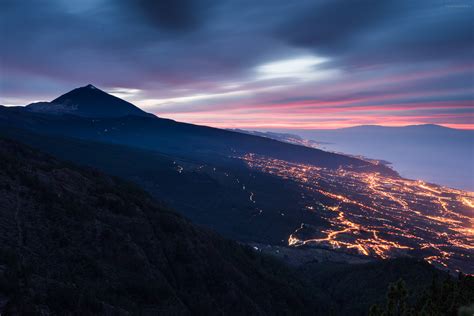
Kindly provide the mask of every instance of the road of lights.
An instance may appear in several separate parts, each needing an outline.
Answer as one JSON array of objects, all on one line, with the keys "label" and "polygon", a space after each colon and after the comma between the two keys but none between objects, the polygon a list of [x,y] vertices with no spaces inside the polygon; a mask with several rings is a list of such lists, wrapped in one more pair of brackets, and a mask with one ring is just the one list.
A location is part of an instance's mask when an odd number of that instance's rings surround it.
[{"label": "road of lights", "polygon": [[473,193],[402,178],[387,177],[377,173],[363,173],[345,169],[332,170],[305,164],[297,164],[253,154],[248,154],[240,158],[251,168],[296,182],[305,191],[305,210],[327,220],[327,227],[314,226],[303,223],[288,237],[288,244],[292,246],[311,245],[335,248],[364,255],[385,258],[407,255],[420,257],[437,266],[472,274],[474,273],[474,197]]}]

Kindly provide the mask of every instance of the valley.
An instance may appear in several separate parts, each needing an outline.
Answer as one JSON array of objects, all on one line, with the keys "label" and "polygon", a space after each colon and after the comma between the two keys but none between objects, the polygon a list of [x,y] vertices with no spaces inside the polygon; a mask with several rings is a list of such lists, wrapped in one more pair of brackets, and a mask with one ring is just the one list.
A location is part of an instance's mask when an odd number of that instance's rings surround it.
[{"label": "valley", "polygon": [[330,170],[310,165],[293,163],[252,154],[240,157],[251,168],[297,183],[303,192],[301,201],[308,212],[325,219],[329,224],[329,228],[303,223],[288,237],[288,245],[294,247],[309,245],[338,249],[383,259],[407,255],[419,257],[441,268],[470,273],[474,273],[472,262],[474,251],[474,232],[473,228],[474,197],[472,193],[408,179],[387,177],[376,173],[361,173],[346,169]]}]

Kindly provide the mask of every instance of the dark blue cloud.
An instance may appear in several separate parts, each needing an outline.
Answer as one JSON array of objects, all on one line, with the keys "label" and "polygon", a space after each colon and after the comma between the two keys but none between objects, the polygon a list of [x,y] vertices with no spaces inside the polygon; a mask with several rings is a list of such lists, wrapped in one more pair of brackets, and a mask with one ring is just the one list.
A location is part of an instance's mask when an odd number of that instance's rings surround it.
[{"label": "dark blue cloud", "polygon": [[[149,98],[176,93],[195,94],[222,89],[222,85],[238,84],[251,88],[265,84],[250,82],[257,66],[272,61],[313,54],[329,60],[322,67],[344,71],[348,74],[376,66],[377,77],[401,68],[406,72],[429,68],[460,66],[473,62],[473,11],[472,0],[349,0],[304,0],[298,1],[276,0],[154,0],[84,0],[80,1],[60,0],[40,0],[30,1],[2,0],[0,4],[0,96],[39,98],[46,94],[54,96],[59,92],[91,82],[101,87],[126,87],[143,89]],[[453,80],[441,78],[406,87],[395,87],[409,92],[417,88],[427,90],[447,86],[453,89],[467,87],[464,78]],[[372,74],[361,73],[360,77],[368,79]],[[377,93],[374,91],[361,91],[360,93]]]},{"label": "dark blue cloud", "polygon": [[177,32],[189,32],[197,29],[207,20],[208,15],[215,3],[215,1],[205,0],[200,1],[198,0],[130,0],[129,5],[137,10],[149,22],[156,27],[170,31]]},{"label": "dark blue cloud", "polygon": [[369,0],[353,0],[349,1],[339,0],[333,0],[331,1],[315,1],[314,5],[310,8],[305,8],[289,17],[288,21],[279,26],[277,30],[277,36],[284,38],[292,44],[307,47],[313,47],[323,51],[331,51],[335,49],[347,49],[351,43],[355,41],[357,37],[368,31],[384,23],[398,9],[395,1],[389,0],[385,1]]},{"label": "dark blue cloud", "polygon": [[276,35],[292,45],[309,48],[316,52],[336,58],[347,66],[374,64],[378,62],[382,63],[436,60],[472,59],[474,50],[474,9],[472,0],[433,0],[415,1],[393,0],[382,1],[372,0],[356,0],[350,1],[335,0],[331,1],[316,2],[313,7],[296,14],[276,28]]}]

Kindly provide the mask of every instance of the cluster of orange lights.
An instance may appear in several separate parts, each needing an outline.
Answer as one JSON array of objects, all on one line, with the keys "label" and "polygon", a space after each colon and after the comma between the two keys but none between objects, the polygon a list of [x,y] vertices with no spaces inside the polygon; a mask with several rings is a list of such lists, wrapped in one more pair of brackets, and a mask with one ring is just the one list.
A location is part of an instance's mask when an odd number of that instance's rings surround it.
[{"label": "cluster of orange lights", "polygon": [[327,227],[316,227],[303,223],[288,237],[288,245],[293,246],[310,245],[334,248],[380,258],[387,258],[405,255],[421,257],[432,264],[455,271],[462,271],[466,273],[474,273],[473,259],[474,253],[474,193],[397,177],[389,177],[376,173],[357,172],[340,168],[336,170],[322,168],[311,165],[294,163],[252,154],[241,157],[251,168],[293,181],[299,185],[307,195],[312,197],[310,202],[304,200],[306,210],[328,221]]}]

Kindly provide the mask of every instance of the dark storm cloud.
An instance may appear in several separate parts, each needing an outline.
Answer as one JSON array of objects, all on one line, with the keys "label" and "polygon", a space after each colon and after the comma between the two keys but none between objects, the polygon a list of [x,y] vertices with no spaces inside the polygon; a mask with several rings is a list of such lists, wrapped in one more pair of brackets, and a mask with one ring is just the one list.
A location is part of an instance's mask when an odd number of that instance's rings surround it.
[{"label": "dark storm cloud", "polygon": [[[279,51],[278,44],[262,31],[260,25],[265,17],[265,10],[259,7],[255,10],[251,2],[228,3],[212,0],[178,0],[160,1],[142,0],[138,1],[86,0],[79,2],[63,0],[37,0],[33,4],[20,1],[5,0],[1,4],[8,9],[0,11],[0,37],[2,41],[1,67],[12,74],[8,78],[0,76],[0,89],[6,89],[5,80],[11,81],[20,73],[31,76],[41,76],[58,83],[58,88],[94,81],[97,85],[166,88],[191,84],[201,81],[235,79],[259,62]],[[28,82],[19,79],[16,83],[17,90],[27,90]]]},{"label": "dark storm cloud", "polygon": [[312,49],[317,52],[337,58],[346,65],[371,64],[378,62],[407,62],[419,60],[433,60],[450,59],[454,56],[465,59],[472,58],[474,50],[474,25],[473,20],[474,12],[472,0],[429,0],[419,1],[389,0],[385,1],[369,0],[356,0],[350,1],[335,0],[316,2],[314,6],[294,15],[287,21],[276,28],[276,35],[293,45]]},{"label": "dark storm cloud", "polygon": [[367,31],[383,22],[397,8],[393,1],[363,0],[353,0],[349,1],[341,0],[334,0],[330,1],[315,1],[315,3],[310,9],[306,8],[292,16],[283,24],[277,29],[277,34],[287,39],[290,43],[301,46],[315,47],[321,50],[329,50],[337,48],[346,48],[362,32]]},{"label": "dark storm cloud", "polygon": [[205,22],[207,15],[212,7],[212,6],[216,4],[209,0],[134,0],[130,0],[129,5],[134,8],[156,27],[171,31],[191,31],[199,27],[203,23]]},{"label": "dark storm cloud", "polygon": [[[12,73],[9,78],[1,77],[2,81],[11,80],[18,74],[41,76],[54,81],[76,84],[93,80],[100,85],[126,85],[132,83],[139,86],[144,82],[153,81],[152,74],[156,74],[172,82],[179,72],[173,64],[177,48],[183,40],[175,39],[168,33],[178,31],[195,24],[198,19],[189,16],[196,6],[176,8],[162,2],[161,8],[167,8],[160,21],[156,20],[152,23],[144,19],[143,14],[152,9],[143,1],[140,5],[136,2],[96,1],[71,2],[37,0],[34,4],[18,1],[3,1],[4,9],[0,14],[0,37],[2,41],[1,68]],[[172,25],[168,21],[170,13],[177,21]],[[16,82],[18,86],[29,85],[24,80]],[[1,87],[6,88],[4,83]],[[177,12],[179,8],[182,13]]]},{"label": "dark storm cloud", "polygon": [[19,72],[28,72],[63,80],[86,81],[93,73],[97,84],[132,84],[139,86],[155,81],[172,85],[195,81],[199,79],[233,80],[251,71],[256,65],[280,58],[289,58],[304,49],[330,59],[332,67],[356,67],[374,63],[409,62],[423,60],[467,59],[472,57],[473,45],[472,0],[427,0],[423,1],[391,0],[327,0],[290,2],[281,0],[267,1],[167,0],[87,0],[79,1],[57,0],[37,0],[33,2],[3,0],[0,15],[0,36],[2,43],[2,67]]}]

